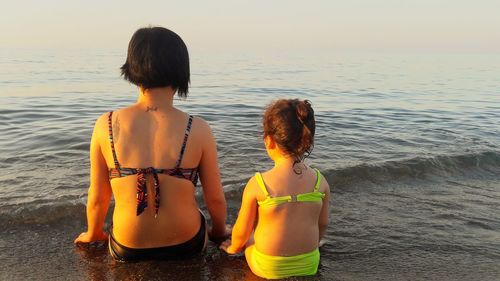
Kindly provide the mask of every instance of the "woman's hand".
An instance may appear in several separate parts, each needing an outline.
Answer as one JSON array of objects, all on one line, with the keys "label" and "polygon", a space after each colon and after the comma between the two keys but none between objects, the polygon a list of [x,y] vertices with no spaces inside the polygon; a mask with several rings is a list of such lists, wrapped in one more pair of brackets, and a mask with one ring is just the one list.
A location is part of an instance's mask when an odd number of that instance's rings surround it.
[{"label": "woman's hand", "polygon": [[219,248],[224,251],[228,254],[236,254],[240,252],[242,250],[236,248],[232,245],[231,240],[229,240],[229,239],[221,243],[221,244],[219,247]]},{"label": "woman's hand", "polygon": [[232,230],[232,226],[228,224],[226,224],[225,227],[225,229],[221,230],[214,230],[214,228],[212,228],[208,231],[208,235],[210,240],[216,243],[219,243],[224,240],[231,236]]},{"label": "woman's hand", "polygon": [[75,244],[79,244],[90,243],[100,241],[104,241],[108,240],[108,234],[103,231],[101,231],[101,232],[95,235],[90,235],[89,232],[82,232],[74,241]]}]

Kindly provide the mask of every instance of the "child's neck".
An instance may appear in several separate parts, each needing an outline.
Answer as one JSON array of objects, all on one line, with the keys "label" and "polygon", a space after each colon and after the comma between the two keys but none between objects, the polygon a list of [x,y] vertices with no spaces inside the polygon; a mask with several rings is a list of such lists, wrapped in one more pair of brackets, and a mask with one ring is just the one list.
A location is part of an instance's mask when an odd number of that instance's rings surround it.
[{"label": "child's neck", "polygon": [[295,161],[293,158],[280,156],[274,159],[274,167],[277,168],[282,169],[293,168]]}]

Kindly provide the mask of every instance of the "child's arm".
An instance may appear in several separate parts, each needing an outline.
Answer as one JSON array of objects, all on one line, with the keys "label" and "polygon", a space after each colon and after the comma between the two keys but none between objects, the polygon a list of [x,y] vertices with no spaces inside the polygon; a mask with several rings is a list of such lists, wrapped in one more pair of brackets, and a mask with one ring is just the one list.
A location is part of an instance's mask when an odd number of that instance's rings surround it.
[{"label": "child's arm", "polygon": [[324,190],[325,196],[323,200],[323,203],[318,223],[319,231],[319,240],[317,241],[321,241],[322,238],[326,232],[329,222],[329,212],[330,194],[330,190],[329,185],[325,178],[322,175],[322,183],[321,185]]},{"label": "child's arm", "polygon": [[87,243],[97,241],[107,240],[107,234],[103,231],[105,217],[109,206],[112,195],[112,192],[109,180],[108,169],[107,165],[101,150],[99,132],[107,132],[107,122],[106,117],[104,114],[96,123],[91,141],[90,150],[90,163],[91,169],[90,174],[90,186],[88,191],[87,214],[88,231],[82,233],[75,239],[74,243]]},{"label": "child's arm", "polygon": [[239,252],[243,250],[246,244],[254,229],[255,221],[257,214],[257,202],[256,195],[255,191],[257,184],[254,178],[251,178],[247,184],[245,188],[243,193],[242,204],[235,224],[232,231],[232,241],[226,241],[221,245],[221,249],[225,251],[230,254],[234,254]]}]

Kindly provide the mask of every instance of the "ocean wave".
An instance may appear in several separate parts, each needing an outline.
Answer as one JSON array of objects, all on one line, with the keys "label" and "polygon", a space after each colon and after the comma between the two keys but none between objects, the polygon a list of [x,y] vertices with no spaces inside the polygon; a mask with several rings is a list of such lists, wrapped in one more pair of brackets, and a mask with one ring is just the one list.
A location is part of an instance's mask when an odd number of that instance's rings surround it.
[{"label": "ocean wave", "polygon": [[[443,155],[432,157],[419,157],[398,161],[388,161],[380,163],[359,165],[322,171],[332,187],[332,192],[364,182],[376,183],[395,182],[413,178],[426,180],[437,177],[445,179],[455,175],[468,173],[500,175],[500,152],[490,151],[486,152],[457,155]],[[0,207],[0,223],[9,224],[50,224],[66,219],[84,220],[85,216],[85,198],[78,196],[74,196],[57,201],[48,200],[42,201],[33,201],[20,204],[11,204]],[[241,191],[245,183],[241,181],[224,182],[226,196],[229,208],[237,208],[241,197]],[[197,192],[196,197],[202,202],[202,192]]]},{"label": "ocean wave", "polygon": [[85,204],[76,200],[69,200],[71,201],[47,202],[40,204],[40,202],[33,202],[8,206],[0,207],[0,221],[3,225],[8,224],[49,224],[53,222],[58,222],[64,219],[77,219],[81,220],[85,218],[85,212],[86,208]]},{"label": "ocean wave", "polygon": [[327,170],[323,172],[330,184],[338,187],[347,186],[364,181],[379,183],[385,181],[395,181],[407,178],[415,178],[426,179],[432,177],[444,177],[471,172],[485,172],[489,173],[500,174],[500,152],[494,151],[488,151],[486,152],[456,155],[440,155],[432,157],[419,157],[398,161],[388,161],[380,163],[370,164],[362,164],[353,166]]}]

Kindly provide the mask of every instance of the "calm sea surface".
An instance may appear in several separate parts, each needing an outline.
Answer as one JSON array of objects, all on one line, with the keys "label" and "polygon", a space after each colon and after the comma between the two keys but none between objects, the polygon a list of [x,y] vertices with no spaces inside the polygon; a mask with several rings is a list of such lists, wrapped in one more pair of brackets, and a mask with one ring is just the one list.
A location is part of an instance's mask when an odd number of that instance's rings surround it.
[{"label": "calm sea surface", "polygon": [[[223,183],[229,207],[229,222],[233,224],[239,209],[242,189],[249,177],[272,166],[262,146],[260,118],[266,104],[277,98],[310,99],[316,112],[317,124],[316,144],[308,163],[322,171],[332,186],[331,222],[326,236],[327,244],[321,248],[321,263],[318,275],[305,280],[500,280],[500,119],[500,55],[388,55],[316,53],[312,54],[211,54],[191,52],[192,85],[189,98],[175,101],[176,106],[209,121],[217,139]],[[103,113],[133,103],[137,97],[137,90],[119,77],[119,69],[125,58],[124,50],[0,50],[0,280],[260,280],[249,271],[243,256],[226,256],[211,243],[205,256],[194,260],[178,262],[146,262],[123,264],[113,262],[102,244],[84,250],[73,247],[72,240],[86,227],[85,207],[89,175],[88,149],[93,122]]]}]

